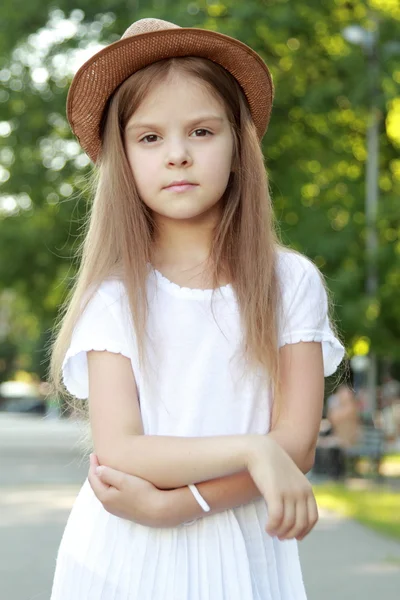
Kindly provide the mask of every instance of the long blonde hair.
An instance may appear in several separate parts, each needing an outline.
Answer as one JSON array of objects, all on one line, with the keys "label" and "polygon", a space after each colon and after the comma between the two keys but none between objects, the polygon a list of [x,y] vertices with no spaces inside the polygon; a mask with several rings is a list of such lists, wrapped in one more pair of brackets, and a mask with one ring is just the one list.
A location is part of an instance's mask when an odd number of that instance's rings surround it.
[{"label": "long blonde hair", "polygon": [[67,396],[62,385],[61,370],[63,359],[70,343],[73,330],[82,312],[95,290],[105,278],[116,276],[122,277],[126,289],[138,344],[140,364],[145,365],[146,325],[148,313],[146,286],[155,226],[149,210],[139,197],[125,151],[123,133],[128,121],[153,86],[165,80],[168,75],[176,70],[198,78],[224,104],[234,138],[233,172],[222,200],[222,217],[216,228],[210,254],[210,276],[216,289],[222,276],[227,274],[234,288],[239,307],[244,339],[244,351],[251,363],[266,369],[276,396],[279,390],[278,314],[280,292],[276,272],[276,251],[280,245],[276,230],[263,155],[245,96],[233,76],[217,64],[202,58],[187,57],[168,59],[155,63],[133,74],[114,93],[106,110],[102,126],[102,150],[100,159],[93,172],[94,199],[87,221],[82,244],[78,251],[80,265],[72,287],[61,309],[52,344],[49,378],[53,395],[64,396],[76,410],[87,405]]}]

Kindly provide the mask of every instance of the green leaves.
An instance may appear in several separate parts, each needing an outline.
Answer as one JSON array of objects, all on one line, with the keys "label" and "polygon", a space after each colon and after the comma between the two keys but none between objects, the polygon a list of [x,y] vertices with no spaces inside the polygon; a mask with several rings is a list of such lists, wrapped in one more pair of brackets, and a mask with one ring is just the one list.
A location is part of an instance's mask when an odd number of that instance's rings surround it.
[{"label": "green leaves", "polygon": [[350,24],[372,27],[364,2],[337,0],[299,2],[258,0],[189,1],[133,0],[125,5],[115,0],[81,0],[78,10],[70,0],[59,0],[57,6],[37,0],[25,3],[3,0],[0,10],[0,212],[0,289],[11,288],[24,300],[25,310],[39,320],[38,333],[50,327],[74,267],[71,262],[87,207],[84,190],[89,161],[71,134],[65,115],[66,94],[73,71],[101,46],[117,39],[133,20],[153,15],[185,26],[206,27],[234,36],[253,47],[267,62],[275,79],[276,95],[270,126],[263,143],[274,202],[284,241],[306,253],[321,267],[334,294],[340,324],[350,350],[357,339],[366,335],[379,353],[400,357],[400,348],[396,342],[400,332],[399,281],[400,261],[400,171],[398,154],[400,143],[400,74],[394,41],[399,39],[400,15],[397,2],[391,1],[370,3],[380,18],[380,48],[380,80],[377,100],[381,116],[380,147],[380,193],[377,226],[380,246],[378,256],[380,288],[377,299],[365,298],[365,220],[364,215],[366,144],[365,140],[370,102],[368,64],[361,48],[345,42],[341,31]]}]

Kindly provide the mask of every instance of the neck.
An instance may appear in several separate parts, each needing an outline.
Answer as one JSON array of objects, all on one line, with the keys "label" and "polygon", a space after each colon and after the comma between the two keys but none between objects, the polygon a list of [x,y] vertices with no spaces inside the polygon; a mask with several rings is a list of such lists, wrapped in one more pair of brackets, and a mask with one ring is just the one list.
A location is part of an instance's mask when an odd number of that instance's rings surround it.
[{"label": "neck", "polygon": [[210,253],[216,222],[216,218],[211,219],[183,220],[173,220],[158,216],[156,220],[156,234],[153,247],[152,256],[152,264],[157,268],[169,267],[181,270],[196,268],[200,266],[204,267],[209,259]]}]

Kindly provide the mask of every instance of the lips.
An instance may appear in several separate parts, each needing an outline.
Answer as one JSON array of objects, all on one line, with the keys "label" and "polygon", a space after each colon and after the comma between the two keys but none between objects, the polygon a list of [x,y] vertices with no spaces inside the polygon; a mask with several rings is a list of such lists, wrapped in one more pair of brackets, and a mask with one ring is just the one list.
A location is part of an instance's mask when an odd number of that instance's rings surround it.
[{"label": "lips", "polygon": [[198,185],[186,180],[182,180],[180,181],[174,181],[167,186],[165,187],[168,188],[175,187],[193,185],[191,186]]},{"label": "lips", "polygon": [[178,192],[183,192],[193,190],[198,184],[191,183],[191,182],[184,181],[181,181],[177,182],[173,182],[164,188],[165,189],[169,191]]}]

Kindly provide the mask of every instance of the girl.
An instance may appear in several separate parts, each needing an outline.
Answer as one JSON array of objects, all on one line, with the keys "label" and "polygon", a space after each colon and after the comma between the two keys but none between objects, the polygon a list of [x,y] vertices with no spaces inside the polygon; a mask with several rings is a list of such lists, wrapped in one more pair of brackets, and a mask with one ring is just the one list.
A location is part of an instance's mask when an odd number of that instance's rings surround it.
[{"label": "girl", "polygon": [[87,399],[94,452],[89,476],[74,505],[59,550],[51,600],[301,600],[305,598],[296,540],[302,539],[317,522],[317,508],[306,474],[312,466],[322,409],[324,376],[334,373],[344,354],[329,322],[327,295],[320,273],[308,259],[281,246],[276,237],[260,142],[269,121],[273,92],[269,70],[254,50],[229,37],[200,29],[185,29],[154,18],[133,23],[121,39],[92,57],[77,73],[70,88],[67,111],[74,133],[97,167],[96,191],[78,276],[52,352],[51,374],[54,387],[59,390],[61,370],[66,388],[77,401]]}]

